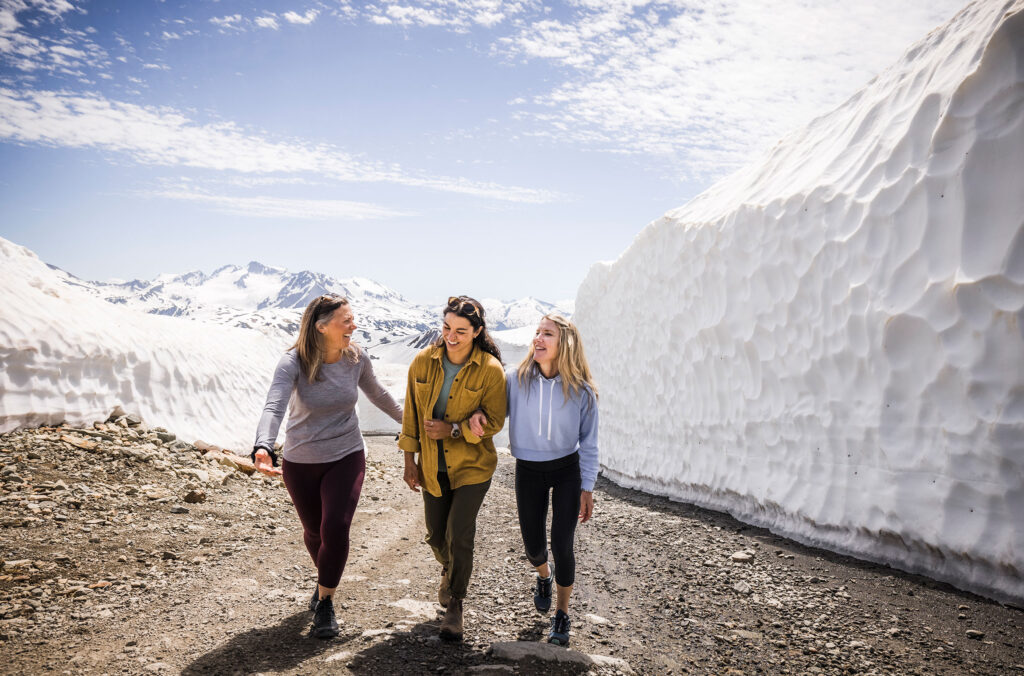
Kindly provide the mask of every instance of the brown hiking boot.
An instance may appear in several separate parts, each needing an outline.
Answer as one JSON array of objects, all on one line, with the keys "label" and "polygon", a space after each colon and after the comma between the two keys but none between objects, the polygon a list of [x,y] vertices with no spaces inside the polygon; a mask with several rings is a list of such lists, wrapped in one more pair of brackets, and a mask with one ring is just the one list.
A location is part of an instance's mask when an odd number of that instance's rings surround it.
[{"label": "brown hiking boot", "polygon": [[443,570],[442,573],[438,590],[438,599],[439,603],[443,608],[447,608],[448,604],[452,598],[448,579],[447,570]]},{"label": "brown hiking boot", "polygon": [[446,612],[440,626],[440,637],[445,640],[458,641],[462,640],[463,636],[463,602],[461,599],[451,598],[448,603]]}]

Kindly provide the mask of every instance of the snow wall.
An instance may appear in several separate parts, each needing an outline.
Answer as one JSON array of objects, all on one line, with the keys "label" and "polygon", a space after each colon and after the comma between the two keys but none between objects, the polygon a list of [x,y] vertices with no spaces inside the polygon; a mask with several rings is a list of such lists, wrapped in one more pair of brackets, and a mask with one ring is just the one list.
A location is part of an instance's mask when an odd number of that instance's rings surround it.
[{"label": "snow wall", "polygon": [[0,414],[0,433],[20,427],[67,422],[75,426],[105,419],[116,405],[143,416],[147,424],[166,427],[188,442],[200,439],[238,450],[250,450],[274,368],[286,346],[277,345],[258,331],[232,328],[146,313],[117,306],[65,284],[29,250],[0,238]]},{"label": "snow wall", "polygon": [[994,2],[976,2],[907,51],[900,61],[835,110],[784,139],[763,158],[645,228],[615,263],[594,266],[578,292],[576,315],[601,394],[600,444],[605,475],[619,484],[716,509],[799,540],[933,577],[1001,600],[1024,601],[1024,10],[1024,1]]}]

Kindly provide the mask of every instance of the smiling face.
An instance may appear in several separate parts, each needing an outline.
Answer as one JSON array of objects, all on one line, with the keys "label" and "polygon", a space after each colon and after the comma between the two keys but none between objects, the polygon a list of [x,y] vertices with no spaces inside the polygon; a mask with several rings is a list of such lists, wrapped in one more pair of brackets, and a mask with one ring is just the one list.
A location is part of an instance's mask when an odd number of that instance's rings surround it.
[{"label": "smiling face", "polygon": [[532,343],[533,349],[533,359],[541,368],[546,375],[554,371],[555,366],[559,351],[560,329],[554,322],[546,318],[539,323]]},{"label": "smiling face", "polygon": [[336,309],[326,322],[319,322],[317,327],[324,339],[324,346],[327,351],[346,349],[350,344],[352,335],[357,328],[354,318],[354,314],[348,305],[342,305]]},{"label": "smiling face", "polygon": [[449,311],[444,316],[442,331],[442,336],[448,358],[453,364],[463,363],[468,357],[472,350],[474,338],[482,331],[482,327],[474,329],[469,319]]}]

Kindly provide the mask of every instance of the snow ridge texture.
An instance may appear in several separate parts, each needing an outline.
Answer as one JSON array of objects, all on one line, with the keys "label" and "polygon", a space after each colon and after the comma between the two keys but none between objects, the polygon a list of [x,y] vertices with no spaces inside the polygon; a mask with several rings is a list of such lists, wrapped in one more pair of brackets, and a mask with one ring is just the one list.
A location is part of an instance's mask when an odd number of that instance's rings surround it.
[{"label": "snow ridge texture", "polygon": [[577,295],[576,315],[601,394],[601,451],[605,475],[620,484],[717,509],[805,542],[928,575],[1001,600],[1024,601],[1024,64],[1024,0],[975,2],[917,44],[846,103],[780,141],[766,155],[645,228],[617,261],[593,266]]}]

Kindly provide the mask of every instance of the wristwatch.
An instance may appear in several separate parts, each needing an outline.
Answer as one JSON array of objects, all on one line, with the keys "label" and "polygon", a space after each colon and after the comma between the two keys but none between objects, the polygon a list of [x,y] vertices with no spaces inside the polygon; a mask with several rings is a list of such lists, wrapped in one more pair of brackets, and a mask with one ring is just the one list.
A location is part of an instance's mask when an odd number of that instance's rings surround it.
[{"label": "wristwatch", "polygon": [[450,435],[452,439],[458,439],[462,437],[462,432],[459,423],[452,423],[452,429]]}]

